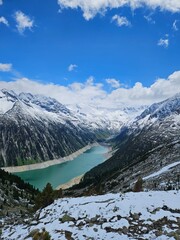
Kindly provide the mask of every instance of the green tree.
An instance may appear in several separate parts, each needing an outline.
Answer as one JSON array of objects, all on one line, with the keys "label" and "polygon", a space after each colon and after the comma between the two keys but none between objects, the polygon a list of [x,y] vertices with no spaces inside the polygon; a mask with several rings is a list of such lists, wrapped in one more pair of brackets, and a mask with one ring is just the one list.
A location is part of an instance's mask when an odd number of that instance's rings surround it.
[{"label": "green tree", "polygon": [[15,200],[19,200],[19,193],[17,189],[15,188],[14,187],[13,193],[13,197]]},{"label": "green tree", "polygon": [[39,193],[35,201],[35,209],[43,208],[51,204],[52,202],[53,204],[54,198],[54,192],[51,184],[49,183],[48,182],[46,186],[41,193]]}]

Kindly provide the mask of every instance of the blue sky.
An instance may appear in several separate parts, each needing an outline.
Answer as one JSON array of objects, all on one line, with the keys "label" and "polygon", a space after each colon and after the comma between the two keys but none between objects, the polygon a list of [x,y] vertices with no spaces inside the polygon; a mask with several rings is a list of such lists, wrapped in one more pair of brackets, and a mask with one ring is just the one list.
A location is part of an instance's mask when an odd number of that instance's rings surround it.
[{"label": "blue sky", "polygon": [[33,0],[29,1],[8,1],[4,0],[0,6],[0,81],[5,82],[25,78],[45,84],[52,83],[56,85],[68,86],[74,83],[84,84],[90,77],[94,85],[101,84],[100,88],[108,93],[110,93],[119,87],[124,88],[133,88],[137,82],[142,83],[143,87],[150,87],[160,78],[166,79],[175,72],[180,70],[180,3],[176,0],[172,0],[170,6],[167,0],[162,1],[156,0],[129,0],[127,5],[120,7],[122,0],[118,0],[119,6],[114,7],[114,0],[108,2],[105,0],[101,1],[95,0],[90,1],[84,0],[46,0],[46,2]]}]

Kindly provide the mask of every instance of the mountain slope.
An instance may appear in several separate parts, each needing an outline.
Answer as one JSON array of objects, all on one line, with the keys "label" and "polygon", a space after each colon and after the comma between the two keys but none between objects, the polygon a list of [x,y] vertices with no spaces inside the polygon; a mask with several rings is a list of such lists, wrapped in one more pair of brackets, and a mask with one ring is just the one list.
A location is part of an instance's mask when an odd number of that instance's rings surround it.
[{"label": "mountain slope", "polygon": [[[105,162],[85,174],[84,181],[80,184],[85,186],[93,183],[96,185],[100,183],[102,184],[104,191],[109,191],[130,188],[132,182],[136,181],[138,175],[143,177],[153,172],[157,171],[163,167],[173,162],[179,161],[180,157],[180,152],[179,148],[180,144],[180,93],[172,98],[157,104],[153,105],[146,110],[133,122],[127,126],[121,129],[120,133],[114,140],[114,150],[115,152],[113,156]],[[179,164],[175,172],[174,181],[176,181],[179,168]],[[172,175],[169,180],[173,180]],[[114,188],[112,183],[114,180]]]},{"label": "mountain slope", "polygon": [[[23,217],[27,217],[30,215],[32,215],[32,211],[35,203],[35,199],[39,191],[29,184],[24,182],[24,181],[17,176],[8,173],[0,169],[0,218],[0,222],[7,217],[9,218],[8,224],[9,222],[13,223],[19,220],[20,220],[21,222]],[[0,224],[0,232],[1,230],[2,224],[1,226]]]},{"label": "mountain slope", "polygon": [[30,94],[23,94],[17,95],[11,91],[2,90],[0,97],[0,166],[9,166],[20,165],[54,159],[67,155],[83,147],[95,139],[95,134],[85,129],[67,108],[54,99],[43,97],[38,95],[34,96]]}]

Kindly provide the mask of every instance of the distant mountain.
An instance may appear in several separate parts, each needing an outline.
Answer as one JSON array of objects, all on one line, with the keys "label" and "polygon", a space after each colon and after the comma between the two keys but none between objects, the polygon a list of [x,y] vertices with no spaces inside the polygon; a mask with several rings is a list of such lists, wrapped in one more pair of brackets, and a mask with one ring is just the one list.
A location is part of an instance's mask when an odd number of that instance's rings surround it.
[{"label": "distant mountain", "polygon": [[[106,136],[111,136],[119,134],[120,130],[123,126],[127,125],[127,123],[133,119],[138,115],[143,112],[143,110],[147,108],[147,106],[134,107],[130,107],[120,106],[121,107],[112,106],[111,108],[104,106],[105,107],[100,107],[96,105],[92,104],[87,105],[83,103],[79,103],[77,106],[77,104],[73,105],[68,105],[68,106],[74,114],[74,115],[78,117],[79,121],[82,122],[85,127],[91,131],[98,133],[105,139]],[[103,135],[102,136],[102,131],[107,134]]]},{"label": "distant mountain", "polygon": [[[138,176],[145,177],[154,172],[156,172],[163,168],[164,166],[169,165],[174,162],[178,162],[170,169],[173,171],[168,171],[168,174],[159,181],[159,189],[161,183],[165,185],[168,181],[177,182],[179,168],[180,154],[180,94],[175,95],[175,96],[164,101],[153,105],[148,108],[132,122],[122,128],[120,134],[113,140],[114,148],[114,153],[112,157],[103,163],[94,168],[85,174],[82,185],[97,184],[101,183],[103,187],[104,191],[119,191],[120,189],[124,189],[128,190],[133,182],[137,180]],[[114,185],[110,184],[114,181]],[[169,178],[167,177],[169,173]]]}]

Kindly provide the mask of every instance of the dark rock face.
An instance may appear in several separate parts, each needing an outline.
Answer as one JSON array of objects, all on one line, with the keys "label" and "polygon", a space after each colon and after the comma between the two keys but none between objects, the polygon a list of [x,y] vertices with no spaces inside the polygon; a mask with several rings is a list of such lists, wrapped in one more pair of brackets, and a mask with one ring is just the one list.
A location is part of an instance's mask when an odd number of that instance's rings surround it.
[{"label": "dark rock face", "polygon": [[84,128],[67,108],[53,99],[39,96],[34,96],[30,94],[23,94],[17,95],[11,91],[4,91],[3,89],[1,99],[6,100],[7,104],[11,103],[12,107],[3,113],[0,114],[0,167],[21,165],[40,162],[66,156],[67,155],[72,153],[83,147],[95,139],[95,134]]}]

